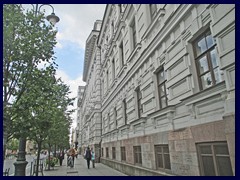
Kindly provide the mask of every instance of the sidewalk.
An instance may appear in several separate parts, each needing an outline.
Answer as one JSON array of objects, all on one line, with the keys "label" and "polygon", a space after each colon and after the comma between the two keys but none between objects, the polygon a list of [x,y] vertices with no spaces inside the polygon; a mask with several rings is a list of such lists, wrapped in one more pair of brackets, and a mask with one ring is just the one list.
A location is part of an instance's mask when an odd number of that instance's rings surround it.
[{"label": "sidewalk", "polygon": [[[43,172],[44,176],[126,176],[126,175],[105,165],[101,163],[95,163],[95,168],[92,168],[92,163],[89,165],[91,165],[90,169],[87,168],[87,164],[86,160],[84,160],[82,156],[78,156],[78,158],[75,158],[74,166],[73,168],[67,167],[66,160],[67,160],[66,156],[65,156],[62,167],[61,165],[60,167],[59,165],[54,167],[54,170],[49,170],[51,171],[45,170]],[[38,174],[41,176],[41,173]]]}]

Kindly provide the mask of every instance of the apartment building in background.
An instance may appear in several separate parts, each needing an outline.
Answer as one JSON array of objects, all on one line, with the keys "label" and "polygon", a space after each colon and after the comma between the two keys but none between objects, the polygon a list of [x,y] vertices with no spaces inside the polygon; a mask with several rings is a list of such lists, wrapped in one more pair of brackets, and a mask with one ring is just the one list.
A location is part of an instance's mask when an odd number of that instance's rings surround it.
[{"label": "apartment building in background", "polygon": [[204,176],[235,175],[235,4],[107,4],[102,22],[97,20],[86,44],[83,80],[87,83],[80,105],[81,112],[79,129],[83,147],[89,146],[94,149],[101,162],[129,175],[163,175]]}]

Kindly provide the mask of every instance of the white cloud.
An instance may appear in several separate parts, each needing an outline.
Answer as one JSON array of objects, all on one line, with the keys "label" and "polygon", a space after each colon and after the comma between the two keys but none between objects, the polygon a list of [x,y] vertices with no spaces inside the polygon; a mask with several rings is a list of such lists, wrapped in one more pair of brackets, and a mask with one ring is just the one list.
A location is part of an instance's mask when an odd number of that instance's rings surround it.
[{"label": "white cloud", "polygon": [[103,18],[104,12],[106,5],[107,4],[54,4],[55,13],[60,19],[59,23],[56,25],[58,30],[57,39],[58,42],[69,41],[76,43],[82,48],[86,47],[85,46],[85,43],[92,29],[93,29],[94,23],[97,20],[102,20]]},{"label": "white cloud", "polygon": [[[56,75],[57,78],[61,78],[64,83],[67,84],[70,88],[71,93],[70,93],[69,97],[72,98],[73,98],[77,97],[78,86],[84,86],[85,84],[86,83],[82,81],[82,76],[81,74],[78,78],[74,79],[70,79],[70,78],[65,72],[61,70],[57,70]],[[77,111],[75,111],[72,115],[73,121],[72,127],[73,125],[73,127],[77,127],[76,126]],[[69,111],[71,109],[76,109],[77,107],[77,98],[76,98],[74,102],[74,106],[73,107],[69,107]]]}]

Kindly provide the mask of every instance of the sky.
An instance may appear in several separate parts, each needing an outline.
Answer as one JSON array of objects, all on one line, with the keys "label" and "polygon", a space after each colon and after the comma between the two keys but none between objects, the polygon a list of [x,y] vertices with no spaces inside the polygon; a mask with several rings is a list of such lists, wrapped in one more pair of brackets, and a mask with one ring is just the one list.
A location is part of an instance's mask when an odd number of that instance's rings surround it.
[{"label": "sky", "polygon": [[[55,48],[55,55],[57,58],[56,63],[58,64],[57,77],[61,77],[65,84],[69,85],[71,92],[70,97],[77,97],[78,86],[86,85],[82,80],[84,63],[84,59],[85,45],[87,39],[90,34],[96,20],[102,20],[105,10],[106,4],[51,4],[54,8],[55,15],[57,15],[61,20],[54,26],[58,29],[57,38],[57,44]],[[49,6],[42,6],[41,11],[45,11],[46,16],[47,15],[51,14],[52,10]],[[73,122],[72,127],[76,127],[77,112],[72,114]],[[73,109],[77,108],[77,100],[76,98]]]}]

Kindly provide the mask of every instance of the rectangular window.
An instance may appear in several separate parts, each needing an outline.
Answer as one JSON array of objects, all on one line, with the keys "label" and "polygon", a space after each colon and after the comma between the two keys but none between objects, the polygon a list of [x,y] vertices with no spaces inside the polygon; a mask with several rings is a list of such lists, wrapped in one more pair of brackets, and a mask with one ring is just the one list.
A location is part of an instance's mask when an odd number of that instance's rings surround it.
[{"label": "rectangular window", "polygon": [[126,161],[126,151],[125,147],[121,147],[121,159],[122,161]]},{"label": "rectangular window", "polygon": [[142,164],[141,148],[141,147],[142,146],[133,146],[134,158],[134,163],[137,164]]},{"label": "rectangular window", "polygon": [[109,150],[107,146],[106,149],[106,158],[109,158]]},{"label": "rectangular window", "polygon": [[122,41],[119,46],[119,57],[120,61],[119,59],[120,67],[121,69],[124,65],[124,56],[123,45],[123,41]]},{"label": "rectangular window", "polygon": [[114,81],[115,77],[115,60],[113,58],[112,63],[112,83]]},{"label": "rectangular window", "polygon": [[141,118],[142,116],[143,110],[141,102],[142,98],[142,96],[140,88],[138,87],[136,90],[137,103],[138,111],[138,118]]},{"label": "rectangular window", "polygon": [[156,164],[157,169],[171,169],[170,162],[169,148],[168,145],[156,145],[154,146],[155,150]]},{"label": "rectangular window", "polygon": [[114,111],[114,117],[115,127],[116,129],[118,125],[117,116],[117,111],[115,106]]},{"label": "rectangular window", "polygon": [[103,158],[104,156],[104,148],[101,148],[102,152],[101,153]]},{"label": "rectangular window", "polygon": [[116,148],[114,147],[112,147],[112,159],[116,159]]},{"label": "rectangular window", "polygon": [[226,142],[215,142],[211,143],[203,143],[197,144],[198,155],[199,159],[200,169],[201,175],[206,176],[233,176],[232,168],[230,160],[230,157],[227,144]]},{"label": "rectangular window", "polygon": [[161,70],[157,73],[157,77],[158,89],[159,101],[160,109],[165,108],[168,104],[168,91],[166,87],[166,81],[165,72],[163,69]]},{"label": "rectangular window", "polygon": [[222,72],[219,67],[219,66],[216,49],[215,48],[216,44],[210,32],[211,31],[208,31],[204,33],[193,43],[195,58],[195,62],[197,69],[198,76],[200,84],[200,89],[203,90],[210,87],[215,85],[223,81],[223,78],[221,74]]},{"label": "rectangular window", "polygon": [[137,42],[136,26],[135,23],[135,18],[134,18],[131,24],[132,38],[133,51],[135,49]]},{"label": "rectangular window", "polygon": [[125,98],[122,102],[122,108],[123,114],[122,113],[123,116],[125,126],[127,123],[127,110],[126,112],[127,108],[126,101]]},{"label": "rectangular window", "polygon": [[150,11],[151,19],[153,20],[157,14],[157,5],[155,4],[151,4],[149,5],[150,7]]}]

